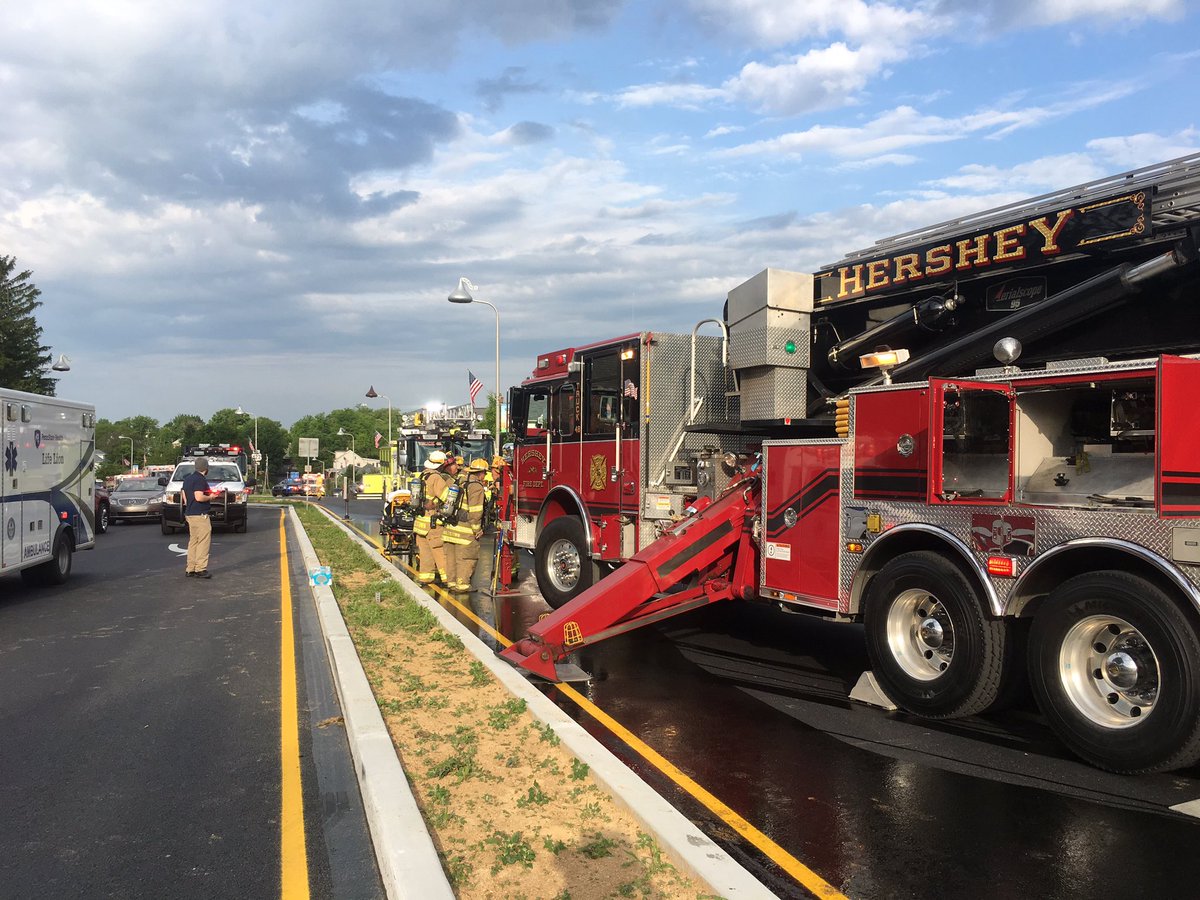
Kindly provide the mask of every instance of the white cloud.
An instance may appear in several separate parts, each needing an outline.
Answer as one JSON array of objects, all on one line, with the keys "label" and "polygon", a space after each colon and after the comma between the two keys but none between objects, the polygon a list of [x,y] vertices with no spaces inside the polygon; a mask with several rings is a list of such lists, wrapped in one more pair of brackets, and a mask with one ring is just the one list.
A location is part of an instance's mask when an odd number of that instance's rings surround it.
[{"label": "white cloud", "polygon": [[840,42],[823,48],[811,50],[779,65],[764,65],[755,61],[745,65],[737,76],[726,82],[723,88],[754,108],[782,115],[793,115],[843,105],[866,86],[872,77],[879,74],[888,63],[902,57],[901,49],[875,45],[853,49]]},{"label": "white cloud", "polygon": [[[172,416],[189,404],[175,390],[147,390],[145,372],[116,365],[95,337],[97,309],[107,331],[149,333],[164,354],[146,363],[178,383],[204,383],[216,364],[238,373],[237,381],[211,387],[212,408],[241,404],[283,419],[356,402],[371,381],[399,404],[423,401],[470,369],[491,372],[491,321],[484,310],[449,307],[444,298],[460,275],[469,275],[502,310],[505,382],[527,375],[536,351],[642,327],[684,331],[719,310],[726,291],[768,265],[809,271],[881,236],[1167,156],[1197,143],[1195,130],[1123,136],[1088,119],[1065,141],[1051,124],[1134,91],[1098,65],[1076,90],[1035,97],[1003,78],[958,83],[949,64],[911,82],[908,61],[928,49],[933,28],[949,28],[938,47],[987,42],[988,31],[961,31],[975,6],[971,2],[696,0],[716,38],[689,33],[674,44],[641,31],[598,32],[615,17],[615,0],[449,0],[442,4],[397,4],[392,0],[306,0],[267,7],[262,0],[102,4],[84,20],[66,0],[47,0],[10,16],[0,36],[0,88],[9,100],[0,140],[0,253],[14,254],[43,290],[46,342],[74,357],[77,378],[110,418],[138,411]],[[745,115],[746,109],[796,113],[862,103],[862,115],[787,123]],[[660,81],[614,90],[631,59],[652,59]],[[921,157],[954,140],[964,146],[938,179]],[[455,47],[468,34],[473,46],[470,65],[459,65]],[[1023,150],[1034,127],[1055,149]],[[706,110],[704,115],[661,115],[664,105]],[[1167,15],[1172,4],[1145,0],[1147,15]],[[945,112],[953,102],[975,104],[966,115]],[[1181,73],[1195,68],[1185,52],[1175,52]],[[845,202],[848,209],[814,214],[810,209]],[[1051,3],[1053,15],[1089,17]],[[930,86],[954,91],[932,104]],[[956,169],[963,158],[991,164]],[[1109,0],[1109,23],[1123,7]],[[919,108],[898,98],[926,96]]]},{"label": "white cloud", "polygon": [[897,152],[905,149],[958,140],[974,135],[999,138],[1114,101],[1132,94],[1137,87],[1131,83],[1113,82],[1101,84],[1073,86],[1066,96],[1042,105],[986,108],[955,118],[924,114],[912,106],[900,106],[887,111],[860,125],[850,126],[815,125],[809,128],[716,151],[717,157],[774,156],[795,156],[812,152],[875,166],[911,162],[911,155],[896,156]]},{"label": "white cloud", "polygon": [[801,46],[797,53],[746,62],[738,73],[715,88],[694,83],[639,85],[616,94],[617,103],[628,106],[668,105],[691,110],[733,101],[769,115],[794,116],[853,103],[874,83],[889,76],[892,66],[946,47],[950,42],[971,44],[997,32],[1063,24],[1098,26],[1152,19],[1171,20],[1183,15],[1183,0],[1022,0],[946,0],[900,4],[847,0],[690,0],[690,9],[712,32],[739,34],[754,51]]},{"label": "white cloud", "polygon": [[695,84],[677,83],[659,83],[632,86],[621,90],[614,98],[619,107],[635,107],[665,105],[694,109],[713,103],[725,102],[732,98],[730,92],[723,88],[713,88]]},{"label": "white cloud", "polygon": [[1185,0],[1015,0],[983,0],[968,0],[967,6],[973,6],[979,12],[987,12],[995,22],[1005,22],[1014,27],[1033,25],[1054,25],[1072,23],[1101,26],[1117,22],[1136,22],[1151,19],[1171,20],[1181,17],[1185,8]]},{"label": "white cloud", "polygon": [[909,36],[924,29],[930,17],[919,5],[913,8],[895,4],[866,2],[861,0],[721,0],[690,0],[689,5],[700,18],[714,28],[739,34],[759,47],[779,47],[810,39],[840,35],[854,42],[865,43],[913,40]]},{"label": "white cloud", "polygon": [[1022,162],[1008,167],[973,165],[962,166],[956,173],[925,183],[939,189],[961,193],[980,194],[1013,191],[1028,195],[1050,192],[1106,177],[1117,171],[1139,168],[1153,161],[1163,161],[1200,151],[1200,130],[1190,128],[1171,135],[1148,133],[1094,139],[1085,143],[1086,151],[1043,157]]},{"label": "white cloud", "polygon": [[745,130],[745,126],[735,125],[722,125],[710,129],[705,135],[706,138],[712,138],[741,132]]}]

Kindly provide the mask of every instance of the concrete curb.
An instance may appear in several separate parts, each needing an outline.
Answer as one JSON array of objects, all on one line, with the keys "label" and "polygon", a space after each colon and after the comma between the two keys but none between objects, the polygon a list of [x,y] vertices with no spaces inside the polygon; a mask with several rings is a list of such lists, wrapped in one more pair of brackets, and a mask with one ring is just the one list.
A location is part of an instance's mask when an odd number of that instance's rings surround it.
[{"label": "concrete curb", "polygon": [[[427,827],[413,795],[369,683],[330,586],[310,585],[331,663],[333,680],[336,686],[382,881],[388,897],[398,900],[453,900],[454,896]],[[289,508],[289,516],[299,544],[306,571],[311,571],[321,564],[294,508]]]},{"label": "concrete curb", "polygon": [[[363,547],[382,568],[435,616],[442,627],[461,638],[466,648],[514,695],[525,700],[533,717],[550,726],[576,757],[587,764],[598,781],[612,794],[613,799],[639,821],[676,867],[705,885],[714,893],[729,900],[771,900],[775,895],[583,728],[497,655],[474,633],[423,592],[422,587],[390,563],[375,547],[322,508],[326,516]],[[330,590],[325,588],[343,634],[346,629]],[[357,667],[358,656],[351,646],[350,656]],[[369,688],[360,667],[359,675],[369,695]],[[422,820],[418,828],[427,835],[427,827]],[[382,718],[376,706],[375,713],[382,728]],[[382,858],[385,851],[377,846],[377,853]],[[368,702],[376,705],[372,694]],[[304,543],[312,550],[305,535]]]}]

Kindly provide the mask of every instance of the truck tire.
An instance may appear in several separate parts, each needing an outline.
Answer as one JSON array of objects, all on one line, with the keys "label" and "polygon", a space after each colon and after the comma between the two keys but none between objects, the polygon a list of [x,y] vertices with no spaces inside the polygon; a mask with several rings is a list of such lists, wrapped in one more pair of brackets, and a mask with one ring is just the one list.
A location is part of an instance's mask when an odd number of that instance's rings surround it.
[{"label": "truck tire", "polygon": [[110,522],[110,508],[108,504],[104,503],[100,507],[96,517],[96,523],[95,530],[97,534],[105,534],[108,530]]},{"label": "truck tire", "polygon": [[169,535],[175,532],[175,527],[170,525],[163,518],[160,522],[161,531],[163,535]]},{"label": "truck tire", "polygon": [[1011,666],[1007,624],[986,616],[974,585],[959,568],[936,552],[918,551],[903,554],[888,562],[869,583],[864,600],[865,631],[868,653],[876,679],[890,699],[907,711],[929,718],[955,718],[981,713],[993,705],[1000,696]]},{"label": "truck tire", "polygon": [[51,559],[44,563],[21,571],[22,578],[28,583],[43,585],[61,585],[67,581],[72,569],[73,549],[73,540],[67,531],[61,529],[54,542]]},{"label": "truck tire", "polygon": [[558,609],[591,586],[597,579],[598,572],[588,553],[583,523],[575,516],[563,516],[550,522],[543,530],[536,543],[534,554],[536,580],[542,597],[551,608]]},{"label": "truck tire", "polygon": [[1075,576],[1055,589],[1035,617],[1030,637],[1030,683],[1041,710],[1057,736],[1077,755],[1100,768],[1123,774],[1143,774],[1187,767],[1200,760],[1200,638],[1193,622],[1170,596],[1147,580],[1122,571],[1101,571]]}]

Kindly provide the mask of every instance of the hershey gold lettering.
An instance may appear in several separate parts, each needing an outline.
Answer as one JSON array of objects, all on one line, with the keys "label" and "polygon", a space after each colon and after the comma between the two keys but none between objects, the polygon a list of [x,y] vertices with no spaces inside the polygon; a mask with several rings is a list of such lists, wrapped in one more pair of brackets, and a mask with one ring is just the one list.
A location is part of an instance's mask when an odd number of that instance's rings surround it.
[{"label": "hershey gold lettering", "polygon": [[867,291],[886,286],[889,282],[887,269],[890,260],[875,260],[867,265],[868,277],[866,288]]},{"label": "hershey gold lettering", "polygon": [[1058,212],[1056,221],[1053,226],[1049,226],[1049,217],[1044,216],[1034,220],[1030,221],[1029,225],[1035,229],[1043,236],[1044,245],[1041,251],[1044,255],[1056,255],[1062,251],[1057,242],[1060,233],[1067,222],[1074,214],[1074,208]]},{"label": "hershey gold lettering", "polygon": [[862,264],[848,268],[844,267],[839,270],[840,286],[838,298],[842,298],[858,294],[863,291],[862,276]]},{"label": "hershey gold lettering", "polygon": [[1000,261],[1024,259],[1026,255],[1025,247],[1019,243],[1018,238],[1027,233],[1027,227],[1024,223],[997,230],[994,234],[996,241],[995,252],[993,256],[993,261]]},{"label": "hershey gold lettering", "polygon": [[919,256],[915,254],[903,254],[894,258],[895,268],[894,283],[899,284],[912,280],[919,280],[923,277],[919,265]]},{"label": "hershey gold lettering", "polygon": [[986,266],[990,261],[987,250],[990,235],[980,235],[972,238],[956,242],[958,253],[957,269],[967,269],[976,266]]},{"label": "hershey gold lettering", "polygon": [[949,271],[953,265],[951,245],[941,245],[930,249],[926,253],[925,275],[933,275]]}]

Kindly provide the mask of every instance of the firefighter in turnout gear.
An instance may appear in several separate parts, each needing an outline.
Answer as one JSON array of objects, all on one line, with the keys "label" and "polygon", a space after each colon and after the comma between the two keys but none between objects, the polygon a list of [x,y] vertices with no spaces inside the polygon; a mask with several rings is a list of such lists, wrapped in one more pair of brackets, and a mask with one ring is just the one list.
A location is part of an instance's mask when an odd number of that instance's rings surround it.
[{"label": "firefighter in turnout gear", "polygon": [[489,492],[489,525],[494,528],[493,567],[493,589],[497,582],[505,589],[509,588],[516,579],[518,572],[518,558],[512,551],[511,543],[507,535],[507,525],[511,516],[512,494],[512,474],[504,457],[496,454],[492,459],[487,477]]},{"label": "firefighter in turnout gear", "polygon": [[476,566],[480,555],[479,540],[482,535],[484,511],[487,500],[487,491],[484,479],[488,469],[487,462],[481,458],[471,462],[467,477],[459,482],[460,493],[455,518],[446,524],[444,539],[451,581],[449,587],[455,591],[469,591]]},{"label": "firefighter in turnout gear", "polygon": [[445,544],[446,525],[454,520],[459,504],[460,487],[459,482],[459,458],[445,453],[445,461],[438,473],[442,479],[442,486],[437,496],[437,511],[432,518],[430,535],[435,545],[434,551],[437,574],[442,584],[448,587],[452,581],[452,574],[449,568]]},{"label": "firefighter in turnout gear", "polygon": [[434,451],[427,460],[420,478],[422,488],[419,500],[414,494],[414,501],[419,503],[418,514],[414,523],[414,533],[417,545],[419,570],[417,580],[420,584],[431,584],[440,573],[443,582],[449,581],[443,544],[444,528],[436,515],[449,486],[453,481],[453,475],[446,471],[447,461],[446,453]]}]

